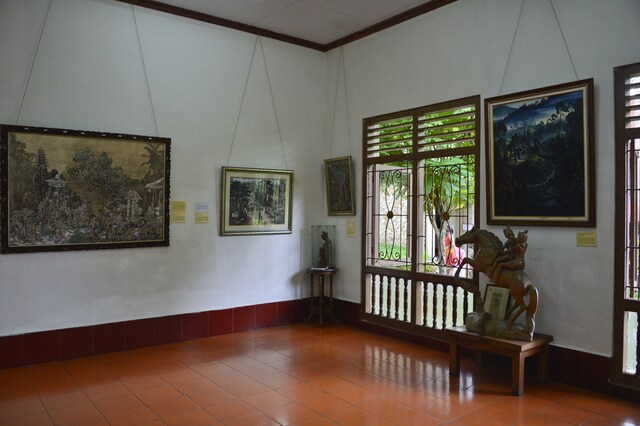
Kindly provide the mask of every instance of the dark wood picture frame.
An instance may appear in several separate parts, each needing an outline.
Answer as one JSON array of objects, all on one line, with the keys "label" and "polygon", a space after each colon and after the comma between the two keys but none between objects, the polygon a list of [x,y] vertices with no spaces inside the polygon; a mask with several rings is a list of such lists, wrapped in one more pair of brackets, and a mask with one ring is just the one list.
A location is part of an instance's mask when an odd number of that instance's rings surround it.
[{"label": "dark wood picture frame", "polygon": [[0,125],[0,159],[1,229],[0,252],[5,253],[107,249],[164,246],[169,246],[170,139],[166,138],[88,131],[8,125]]},{"label": "dark wood picture frame", "polygon": [[593,78],[511,94],[485,99],[486,162],[487,166],[487,223],[491,225],[515,224],[519,225],[596,227]]},{"label": "dark wood picture frame", "polygon": [[294,172],[290,170],[226,167],[222,167],[221,220],[220,232],[221,236],[240,235],[273,234],[288,234],[292,232],[293,188]]},{"label": "dark wood picture frame", "polygon": [[351,156],[340,157],[324,160],[325,178],[325,186],[327,205],[328,216],[347,216],[356,214],[355,201],[355,189],[352,170],[352,160]]}]

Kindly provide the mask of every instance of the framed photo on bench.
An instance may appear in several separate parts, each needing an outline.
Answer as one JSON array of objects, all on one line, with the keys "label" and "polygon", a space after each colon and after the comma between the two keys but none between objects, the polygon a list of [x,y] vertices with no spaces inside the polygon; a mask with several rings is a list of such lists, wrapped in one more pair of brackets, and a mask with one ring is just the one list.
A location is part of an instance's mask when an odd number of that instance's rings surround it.
[{"label": "framed photo on bench", "polygon": [[509,289],[492,284],[487,284],[483,301],[484,310],[491,315],[491,319],[504,320],[508,305],[510,296]]}]

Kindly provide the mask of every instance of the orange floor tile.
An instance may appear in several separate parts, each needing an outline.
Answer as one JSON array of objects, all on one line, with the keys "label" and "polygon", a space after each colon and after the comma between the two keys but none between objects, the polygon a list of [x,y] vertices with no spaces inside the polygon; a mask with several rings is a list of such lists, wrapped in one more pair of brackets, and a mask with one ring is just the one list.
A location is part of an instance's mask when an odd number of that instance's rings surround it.
[{"label": "orange floor tile", "polygon": [[640,425],[640,405],[552,382],[542,387],[527,377],[524,396],[516,397],[510,394],[510,372],[499,368],[478,368],[470,359],[463,359],[459,378],[448,377],[448,354],[422,346],[366,332],[346,326],[297,324],[99,356],[0,371],[0,425],[260,425]]}]

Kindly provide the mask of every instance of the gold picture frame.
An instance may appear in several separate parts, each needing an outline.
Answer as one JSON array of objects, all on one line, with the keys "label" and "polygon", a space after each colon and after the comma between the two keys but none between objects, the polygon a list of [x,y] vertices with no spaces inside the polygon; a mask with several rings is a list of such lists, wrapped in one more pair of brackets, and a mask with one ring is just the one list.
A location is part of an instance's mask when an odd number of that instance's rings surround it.
[{"label": "gold picture frame", "polygon": [[239,235],[274,234],[287,234],[292,232],[293,181],[295,172],[288,170],[228,167],[222,167],[222,182],[221,223],[220,232],[222,236]]},{"label": "gold picture frame", "polygon": [[352,161],[351,156],[340,157],[324,160],[326,197],[328,216],[347,216],[356,214],[355,201],[355,192],[352,169]]}]

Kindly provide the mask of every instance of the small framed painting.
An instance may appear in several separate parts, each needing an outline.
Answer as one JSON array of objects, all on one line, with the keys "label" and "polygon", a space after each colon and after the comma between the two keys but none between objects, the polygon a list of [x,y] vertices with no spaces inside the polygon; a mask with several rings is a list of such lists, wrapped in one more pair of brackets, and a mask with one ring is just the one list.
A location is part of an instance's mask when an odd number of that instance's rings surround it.
[{"label": "small framed painting", "polygon": [[324,160],[325,170],[325,182],[327,202],[328,215],[332,216],[347,215],[355,215],[355,202],[352,168],[352,161],[350,156],[336,158]]},{"label": "small framed painting", "polygon": [[503,320],[505,316],[509,301],[510,295],[509,289],[491,284],[487,284],[483,301],[484,310],[491,315],[492,320],[493,319]]},{"label": "small framed painting", "polygon": [[289,170],[258,169],[248,168],[222,167],[221,235],[287,234],[292,232],[292,212],[293,180],[294,172]]}]

